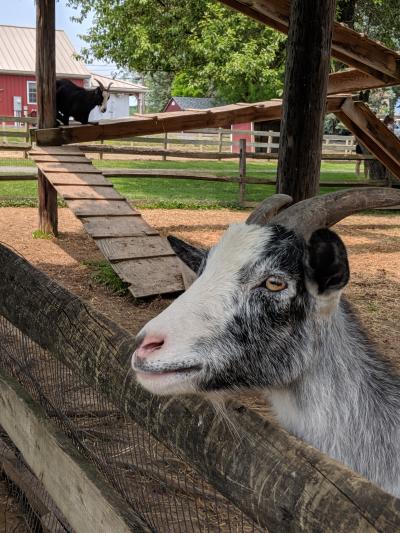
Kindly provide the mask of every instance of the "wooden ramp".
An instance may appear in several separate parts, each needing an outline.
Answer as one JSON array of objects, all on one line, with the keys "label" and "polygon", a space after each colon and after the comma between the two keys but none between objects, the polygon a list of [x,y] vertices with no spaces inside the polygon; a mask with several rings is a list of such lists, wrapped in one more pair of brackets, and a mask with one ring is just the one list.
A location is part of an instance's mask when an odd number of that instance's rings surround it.
[{"label": "wooden ramp", "polygon": [[161,237],[158,232],[144,221],[139,212],[132,208],[126,200],[114,189],[112,184],[91,163],[77,147],[60,146],[62,147],[38,147],[29,153],[47,179],[64,199],[71,210],[81,221],[86,231],[93,239],[120,278],[129,285],[129,290],[136,297],[140,297],[184,291],[183,265],[174,253],[167,240]]}]

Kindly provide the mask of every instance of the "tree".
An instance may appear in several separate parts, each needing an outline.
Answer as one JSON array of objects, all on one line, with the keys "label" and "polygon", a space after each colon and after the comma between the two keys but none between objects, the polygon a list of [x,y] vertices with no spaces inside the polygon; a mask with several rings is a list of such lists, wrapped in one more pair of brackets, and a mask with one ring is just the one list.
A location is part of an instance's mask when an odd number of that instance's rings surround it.
[{"label": "tree", "polygon": [[88,45],[84,53],[86,59],[93,57],[99,60],[111,60],[120,67],[157,78],[159,72],[171,74],[173,91],[178,96],[178,90],[189,96],[212,96],[222,101],[255,101],[280,96],[283,84],[284,44],[286,37],[247,17],[210,0],[124,0],[69,0],[69,4],[81,10],[80,20],[92,9],[94,13],[93,25],[85,39]]},{"label": "tree", "polygon": [[161,112],[171,96],[171,86],[173,79],[173,75],[168,72],[154,72],[145,76],[144,81],[149,90],[146,96],[146,107],[148,112]]}]

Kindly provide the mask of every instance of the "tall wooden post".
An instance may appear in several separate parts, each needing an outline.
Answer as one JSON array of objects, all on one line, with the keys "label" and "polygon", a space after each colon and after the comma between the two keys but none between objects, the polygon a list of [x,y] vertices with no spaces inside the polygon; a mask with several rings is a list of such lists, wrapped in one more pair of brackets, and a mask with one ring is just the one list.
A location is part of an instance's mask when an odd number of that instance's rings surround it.
[{"label": "tall wooden post", "polygon": [[[36,0],[36,73],[38,117],[38,128],[53,128],[56,124],[56,104],[55,99],[56,69],[55,58],[56,54],[55,43],[55,0]],[[39,229],[47,233],[58,235],[57,192],[39,170],[38,179],[39,209]]]},{"label": "tall wooden post", "polygon": [[296,202],[318,194],[319,186],[322,138],[330,60],[331,44],[336,0],[292,0],[287,49],[287,55],[278,169],[277,192],[291,195]]}]

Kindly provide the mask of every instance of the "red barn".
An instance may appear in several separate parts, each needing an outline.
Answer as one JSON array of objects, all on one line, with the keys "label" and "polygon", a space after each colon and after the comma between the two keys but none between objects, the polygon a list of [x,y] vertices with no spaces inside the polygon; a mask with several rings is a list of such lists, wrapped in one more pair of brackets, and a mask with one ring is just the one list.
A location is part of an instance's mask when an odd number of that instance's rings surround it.
[{"label": "red barn", "polygon": [[[32,28],[0,25],[0,116],[14,116],[35,115],[37,111],[36,96],[35,66],[36,46],[36,29]],[[91,76],[85,65],[73,57],[76,53],[70,41],[64,31],[56,30],[56,67],[57,77],[70,79],[78,85],[87,86]]]},{"label": "red barn", "polygon": [[[171,97],[163,110],[164,112],[179,111],[194,109],[206,109],[218,106],[214,99],[210,98],[184,97]],[[235,153],[239,153],[240,149],[239,144],[239,139],[246,139],[247,143],[247,152],[255,152],[256,150],[252,143],[256,142],[254,136],[249,133],[242,133],[242,131],[253,130],[255,129],[253,121],[248,123],[244,123],[228,125],[232,130],[231,141],[236,144],[231,145],[231,152]],[[261,142],[265,142],[263,139]]]}]

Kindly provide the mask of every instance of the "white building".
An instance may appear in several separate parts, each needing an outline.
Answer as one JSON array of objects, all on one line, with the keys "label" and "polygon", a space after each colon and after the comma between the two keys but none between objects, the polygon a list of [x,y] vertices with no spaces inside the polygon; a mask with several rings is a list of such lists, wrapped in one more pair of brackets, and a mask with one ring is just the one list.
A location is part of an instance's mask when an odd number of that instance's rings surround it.
[{"label": "white building", "polygon": [[95,80],[99,80],[103,86],[107,87],[112,82],[110,89],[110,98],[108,102],[106,113],[101,113],[97,107],[90,112],[89,121],[94,122],[106,119],[110,120],[129,117],[129,111],[130,105],[134,105],[132,100],[136,101],[139,114],[144,112],[145,95],[148,89],[144,86],[123,80],[118,80],[96,74],[92,74],[91,81],[91,87],[97,87],[99,83]]}]

